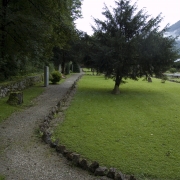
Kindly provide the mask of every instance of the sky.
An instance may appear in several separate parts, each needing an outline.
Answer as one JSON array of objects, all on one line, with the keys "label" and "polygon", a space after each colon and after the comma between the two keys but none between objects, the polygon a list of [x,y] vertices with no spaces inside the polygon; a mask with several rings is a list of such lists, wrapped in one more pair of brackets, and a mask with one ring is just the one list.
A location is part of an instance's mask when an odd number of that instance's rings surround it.
[{"label": "sky", "polygon": [[[147,13],[153,17],[155,18],[155,17],[161,13],[162,13],[162,17],[164,17],[163,21],[160,24],[161,28],[164,28],[167,24],[171,25],[175,23],[180,20],[180,0],[135,0],[131,0],[131,4],[133,4],[137,2],[138,9],[146,8]],[[95,26],[93,18],[97,18],[103,21],[104,17],[101,13],[103,12],[104,3],[109,7],[114,7],[114,0],[83,0],[82,9],[82,14],[83,18],[75,21],[77,29],[81,30],[82,31],[87,32],[87,34],[92,35],[93,33],[91,26],[91,25]]]}]

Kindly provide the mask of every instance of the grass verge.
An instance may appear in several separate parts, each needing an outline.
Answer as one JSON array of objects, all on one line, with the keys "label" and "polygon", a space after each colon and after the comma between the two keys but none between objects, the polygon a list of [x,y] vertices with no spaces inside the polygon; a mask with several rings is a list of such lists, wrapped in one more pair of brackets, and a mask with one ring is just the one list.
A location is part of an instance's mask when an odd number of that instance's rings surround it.
[{"label": "grass verge", "polygon": [[[43,86],[43,82],[41,83],[39,83],[34,86],[28,88],[24,90],[23,91],[23,97],[24,103],[21,105],[16,106],[12,106],[7,104],[8,96],[0,99],[0,123],[7,118],[14,112],[21,110],[29,106],[31,106],[33,105],[33,101],[32,100],[40,95],[46,89]],[[60,84],[62,83],[68,78],[73,74],[71,74],[66,76],[66,79],[61,79],[61,81],[56,84]]]},{"label": "grass verge", "polygon": [[5,176],[1,175],[0,176],[0,180],[5,180]]},{"label": "grass verge", "polygon": [[41,94],[45,89],[46,88],[44,88],[42,83],[40,83],[28,88],[24,90],[23,91],[23,99],[24,101],[22,105],[12,106],[8,104],[7,103],[8,98],[9,98],[8,96],[0,99],[0,107],[1,111],[0,116],[0,122],[1,122],[11,115],[14,112],[24,109],[26,107],[33,105],[33,101],[32,100]]},{"label": "grass verge", "polygon": [[68,149],[79,153],[90,160],[97,160],[100,164],[108,167],[112,166],[117,168],[125,174],[133,174],[140,179],[175,180],[180,178],[180,120],[180,113],[179,109],[180,101],[180,84],[171,82],[161,83],[161,80],[153,79],[153,83],[149,83],[141,80],[137,81],[128,80],[126,84],[121,86],[121,95],[113,95],[110,93],[115,83],[111,79],[107,80],[100,76],[84,76],[78,84],[78,89],[69,109],[65,112],[66,118],[64,122],[55,129],[55,137],[61,139],[62,143],[66,145]]}]

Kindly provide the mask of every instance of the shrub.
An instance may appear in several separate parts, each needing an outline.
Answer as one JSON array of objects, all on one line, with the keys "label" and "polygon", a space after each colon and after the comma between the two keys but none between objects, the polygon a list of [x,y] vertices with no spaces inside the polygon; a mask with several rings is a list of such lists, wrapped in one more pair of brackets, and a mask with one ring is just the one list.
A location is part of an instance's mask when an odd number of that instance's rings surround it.
[{"label": "shrub", "polygon": [[162,75],[161,82],[164,83],[165,83],[166,79],[167,81],[168,79],[167,75]]},{"label": "shrub", "polygon": [[62,77],[61,73],[58,71],[53,71],[51,74],[50,81],[54,84],[58,83],[61,79]]},{"label": "shrub", "polygon": [[172,68],[169,70],[171,73],[175,73],[177,71],[176,68]]}]

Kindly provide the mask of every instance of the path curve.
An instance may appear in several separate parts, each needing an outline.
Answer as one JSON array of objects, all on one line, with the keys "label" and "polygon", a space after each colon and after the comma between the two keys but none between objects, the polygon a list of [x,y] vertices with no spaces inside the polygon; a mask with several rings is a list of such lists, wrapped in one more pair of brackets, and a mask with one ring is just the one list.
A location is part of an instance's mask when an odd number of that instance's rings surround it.
[{"label": "path curve", "polygon": [[48,115],[51,108],[55,106],[63,97],[74,82],[78,79],[81,74],[75,74],[69,78],[63,83],[59,85],[50,85],[46,88],[45,92],[36,99],[36,103],[34,106],[13,114],[6,120],[0,124],[0,174],[5,176],[7,180],[98,180],[102,179],[105,180],[109,178],[103,177],[99,178],[88,174],[88,172],[76,167],[72,166],[62,155],[57,153],[47,145],[41,141],[36,132],[40,123],[41,123],[45,116]]}]

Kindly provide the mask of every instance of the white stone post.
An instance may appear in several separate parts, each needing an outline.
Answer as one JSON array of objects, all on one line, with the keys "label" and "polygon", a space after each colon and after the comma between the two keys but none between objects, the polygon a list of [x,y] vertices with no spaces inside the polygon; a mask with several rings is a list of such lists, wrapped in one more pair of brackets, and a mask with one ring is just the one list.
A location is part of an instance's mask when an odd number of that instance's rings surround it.
[{"label": "white stone post", "polygon": [[61,71],[61,64],[59,64],[59,69],[58,69],[60,73]]},{"label": "white stone post", "polygon": [[49,84],[49,68],[50,67],[46,66],[44,68],[44,85],[46,88]]}]

